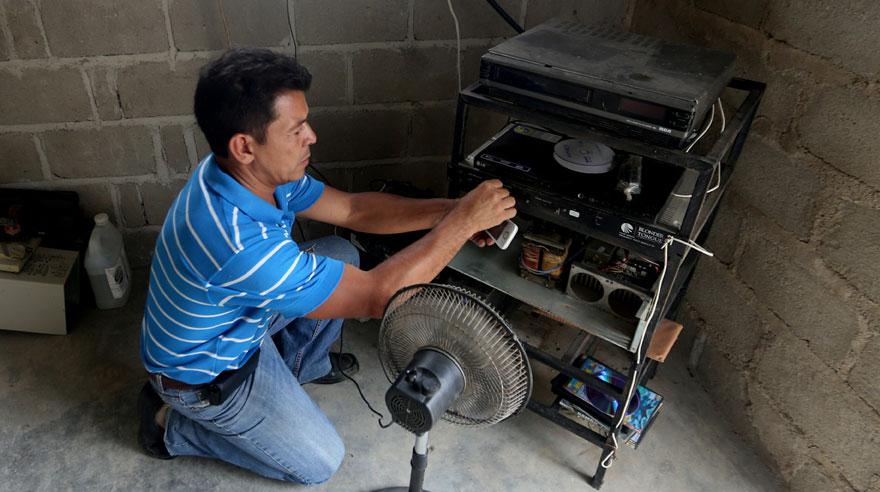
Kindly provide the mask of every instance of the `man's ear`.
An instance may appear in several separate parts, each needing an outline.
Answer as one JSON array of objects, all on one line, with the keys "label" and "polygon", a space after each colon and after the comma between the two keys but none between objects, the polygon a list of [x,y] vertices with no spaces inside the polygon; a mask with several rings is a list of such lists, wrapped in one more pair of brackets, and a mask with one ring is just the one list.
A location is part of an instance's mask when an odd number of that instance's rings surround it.
[{"label": "man's ear", "polygon": [[253,161],[255,157],[253,153],[253,146],[255,142],[252,136],[242,133],[235,133],[230,139],[228,143],[228,150],[230,157],[243,164],[249,164]]}]

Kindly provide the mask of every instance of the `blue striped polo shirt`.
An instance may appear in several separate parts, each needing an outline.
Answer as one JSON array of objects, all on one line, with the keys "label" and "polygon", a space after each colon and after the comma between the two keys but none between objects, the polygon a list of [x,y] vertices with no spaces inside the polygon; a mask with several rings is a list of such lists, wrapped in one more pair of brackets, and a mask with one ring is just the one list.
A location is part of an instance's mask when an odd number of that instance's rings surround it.
[{"label": "blue striped polo shirt", "polygon": [[324,190],[324,184],[308,176],[277,188],[275,192],[276,207],[258,197],[221,169],[212,155],[208,155],[199,165],[170,208],[158,238],[151,265],[149,287],[142,327],[141,354],[146,369],[189,384],[207,383],[224,370],[239,368],[258,349],[266,334],[270,319],[277,312],[288,318],[301,317],[322,304],[332,293],[342,276],[343,262],[301,250],[290,237],[296,213],[306,209],[318,200]]}]

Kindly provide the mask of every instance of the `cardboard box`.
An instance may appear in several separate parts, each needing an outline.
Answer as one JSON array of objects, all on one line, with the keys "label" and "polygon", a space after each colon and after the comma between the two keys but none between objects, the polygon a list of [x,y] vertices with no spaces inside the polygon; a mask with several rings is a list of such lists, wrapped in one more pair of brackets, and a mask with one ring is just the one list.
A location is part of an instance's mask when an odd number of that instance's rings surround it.
[{"label": "cardboard box", "polygon": [[79,303],[79,279],[78,252],[72,251],[39,247],[20,273],[0,272],[0,329],[50,334],[67,334],[71,317]]}]

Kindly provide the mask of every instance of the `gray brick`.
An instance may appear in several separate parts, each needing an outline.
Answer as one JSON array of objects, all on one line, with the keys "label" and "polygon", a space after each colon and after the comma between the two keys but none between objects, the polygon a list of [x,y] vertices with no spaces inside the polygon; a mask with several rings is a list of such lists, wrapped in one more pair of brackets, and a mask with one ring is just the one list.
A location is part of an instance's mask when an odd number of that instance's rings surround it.
[{"label": "gray brick", "polygon": [[104,121],[120,120],[123,116],[116,87],[116,69],[112,68],[96,68],[89,70],[88,74],[99,117]]},{"label": "gray brick", "polygon": [[707,248],[715,254],[714,258],[726,264],[732,263],[740,237],[743,219],[741,211],[737,208],[733,198],[734,194],[728,193],[723,198],[719,206],[720,208],[709,233],[706,244]]},{"label": "gray brick", "polygon": [[405,153],[410,122],[410,115],[408,111],[396,110],[368,110],[349,112],[331,112],[316,114],[309,117],[318,136],[317,144],[313,146],[313,160],[317,162],[350,161],[400,157]]},{"label": "gray brick", "polygon": [[774,405],[759,385],[749,385],[748,392],[750,413],[753,427],[758,431],[756,435],[761,447],[779,471],[785,480],[790,480],[794,474],[804,462],[808,460],[808,443],[804,435],[793,426]]},{"label": "gray brick", "polygon": [[701,9],[721,16],[732,21],[749,26],[749,27],[758,28],[767,10],[768,0],[747,0],[739,2],[735,4],[721,0],[696,0],[696,6]]},{"label": "gray brick", "polygon": [[858,398],[839,376],[809,351],[805,342],[788,333],[779,335],[764,354],[756,370],[756,377],[777,407],[782,408],[804,432],[809,441],[821,444],[822,451],[838,458],[834,460],[843,473],[856,489],[865,489],[880,466],[880,454],[865,451],[880,448],[880,419],[874,411]]},{"label": "gray brick", "polygon": [[174,41],[176,48],[181,51],[214,50],[222,49],[228,46],[219,2],[214,1],[208,2],[200,0],[171,0],[169,4],[169,13]]},{"label": "gray brick", "polygon": [[298,45],[315,45],[383,41],[402,41],[407,37],[408,7],[408,0],[300,0],[294,3],[295,31]]},{"label": "gray brick", "polygon": [[141,117],[192,114],[193,98],[199,70],[206,62],[200,59],[183,62],[178,62],[173,70],[167,62],[148,62],[119,69],[117,84],[123,111],[126,117]]},{"label": "gray brick", "polygon": [[666,358],[679,356],[683,359],[687,359],[689,354],[692,352],[697,335],[700,331],[705,329],[704,324],[695,308],[688,301],[686,296],[673,319],[683,325],[683,329],[672,350],[671,355]]},{"label": "gray brick", "polygon": [[356,170],[346,167],[322,168],[319,166],[313,166],[309,168],[309,172],[314,178],[319,180],[332,187],[345,191],[352,191],[351,184],[351,178]]},{"label": "gray brick", "polygon": [[694,36],[691,31],[694,27],[686,16],[693,11],[677,0],[657,0],[650,2],[636,2],[630,27],[633,32],[656,37],[666,40],[678,42],[693,42]]},{"label": "gray brick", "polygon": [[85,216],[90,218],[99,213],[107,213],[115,225],[119,225],[119,221],[114,209],[108,184],[101,183],[102,184],[73,185],[63,184],[57,185],[57,189],[75,191],[79,196],[80,205]]},{"label": "gray brick", "polygon": [[[288,21],[287,0],[262,0],[256,9],[253,0],[222,0],[224,10],[229,28],[230,39],[233,46],[285,46],[291,44],[290,27]],[[331,31],[335,29],[326,29],[329,25],[324,25],[325,30]]]},{"label": "gray brick", "polygon": [[332,106],[346,104],[347,78],[345,60],[341,54],[330,52],[313,52],[298,55],[298,61],[306,67],[312,75],[312,84],[307,95],[307,99],[310,106]]},{"label": "gray brick", "polygon": [[184,174],[189,172],[191,165],[190,159],[187,150],[184,134],[184,129],[180,126],[173,126],[162,127],[160,130],[164,159],[170,170],[174,173]]},{"label": "gray brick", "polygon": [[725,357],[720,349],[709,340],[704,348],[698,367],[697,376],[701,383],[713,396],[718,409],[733,425],[734,431],[742,436],[751,437],[752,430],[747,411],[748,400],[746,379],[742,370],[738,368]]},{"label": "gray brick", "polygon": [[449,155],[452,149],[455,109],[453,104],[440,106],[426,107],[419,107],[414,110],[409,155],[413,156],[428,155]]},{"label": "gray brick", "polygon": [[64,57],[161,52],[168,49],[166,26],[160,0],[93,0],[89,1],[49,0],[42,0],[41,7],[42,17],[51,52],[56,56]]},{"label": "gray brick", "polygon": [[783,248],[767,239],[757,238],[748,242],[738,266],[741,277],[753,288],[758,299],[781,317],[800,339],[807,341],[811,349],[829,365],[836,366],[848,353],[851,342],[858,332],[858,321],[855,313],[840,296],[818,278],[807,271]]},{"label": "gray brick", "polygon": [[[462,87],[464,88],[479,80],[480,57],[493,45],[488,43],[485,45],[477,45],[468,47],[462,49],[461,59],[462,67]],[[453,51],[453,56],[456,54]]]},{"label": "gray brick", "polygon": [[116,184],[116,189],[119,196],[122,218],[125,226],[130,228],[137,227],[141,227],[147,224],[142,200],[139,194],[138,185],[133,183]]},{"label": "gray brick", "polygon": [[132,268],[144,268],[150,266],[151,259],[155,249],[156,241],[158,235],[158,231],[144,230],[139,231],[129,232],[124,234],[124,240],[126,252]]},{"label": "gray brick", "polygon": [[208,155],[211,151],[210,146],[204,136],[201,130],[196,125],[192,130],[193,135],[195,143],[196,155],[196,162],[193,163],[193,167],[202,159]]},{"label": "gray brick", "polygon": [[854,72],[874,77],[880,65],[880,52],[876,48],[880,43],[880,30],[876,29],[880,22],[880,4],[871,0],[859,0],[843,3],[828,3],[822,0],[805,0],[796,2],[772,2],[763,28],[770,33],[773,38],[781,40],[803,50],[823,56],[842,64]]},{"label": "gray brick", "polygon": [[453,98],[457,92],[455,57],[455,49],[443,47],[387,49],[366,50],[356,53],[353,60],[354,99],[356,103],[369,103],[403,101],[442,100]]},{"label": "gray brick", "polygon": [[[762,70],[747,74],[758,80],[767,82],[767,88],[758,110],[758,116],[769,118],[775,128],[774,136],[778,138],[794,124],[800,124],[802,109],[793,110],[794,105],[802,105],[804,101],[811,101],[819,94],[824,94],[829,87],[848,85],[852,76],[851,72],[839,68],[818,56],[779,42],[767,42],[762,50],[757,50],[756,55],[762,55],[765,59]],[[794,131],[783,140],[784,145],[794,148],[800,146]]]},{"label": "gray brick", "polygon": [[[9,47],[7,44],[6,35],[0,35],[0,61],[4,61],[9,59],[10,55],[9,51]],[[0,12],[0,21],[4,21],[4,16],[2,12]]]},{"label": "gray brick", "polygon": [[507,117],[500,113],[474,107],[468,110],[467,125],[467,130],[465,135],[464,156],[468,155],[492,136],[499,132],[507,123]]},{"label": "gray brick", "polygon": [[168,210],[181,189],[187,180],[177,180],[170,183],[143,183],[139,185],[147,222],[148,225],[163,225]]},{"label": "gray brick", "polygon": [[32,134],[0,134],[0,184],[19,182],[38,181],[43,179],[40,161]]},{"label": "gray brick", "polygon": [[880,251],[877,246],[880,242],[880,211],[844,201],[839,221],[825,235],[820,246],[820,253],[830,266],[845,276],[863,292],[877,302],[880,302],[880,284],[877,280],[880,276]]},{"label": "gray brick", "polygon": [[0,121],[7,125],[18,124],[82,121],[92,119],[92,110],[81,74],[78,69],[64,68],[58,69],[28,68],[20,72],[0,71],[0,87],[3,87],[3,104],[0,104]]},{"label": "gray brick", "polygon": [[[453,0],[453,6],[458,20],[462,38],[485,38],[508,37],[514,35],[515,31],[485,2],[476,2],[468,0]],[[434,0],[416,0],[414,6],[414,18],[413,22],[415,39],[419,40],[442,39],[455,39],[456,34],[453,20],[449,11],[447,2]],[[502,0],[498,3],[517,20],[521,8],[522,0]]]},{"label": "gray brick", "polygon": [[[874,188],[880,188],[880,168],[877,164],[876,157],[880,152],[880,141],[877,137],[880,132],[880,98],[870,96],[857,87],[847,86],[831,88],[821,91],[805,109],[799,121],[799,129],[802,142],[811,152],[842,171],[863,181]],[[880,50],[871,49],[880,56]]]},{"label": "gray brick", "polygon": [[3,5],[6,11],[7,21],[18,57],[24,59],[47,58],[46,44],[37,21],[38,12],[33,2],[25,0],[6,0]]},{"label": "gray brick", "polygon": [[756,306],[744,296],[745,286],[720,264],[708,258],[703,258],[700,262],[688,289],[687,298],[689,302],[705,321],[708,335],[712,342],[740,367],[745,367],[752,360],[755,351],[768,329]]},{"label": "gray brick", "polygon": [[47,132],[42,136],[53,175],[64,178],[120,176],[149,174],[155,172],[154,152],[152,138],[148,128],[140,127],[107,127],[99,129],[71,130],[59,130]]},{"label": "gray brick", "polygon": [[789,489],[793,492],[850,492],[854,489],[837,479],[832,477],[835,473],[826,471],[822,465],[815,461],[811,460],[798,470],[789,483]]},{"label": "gray brick", "polygon": [[[574,17],[585,23],[591,24],[595,23],[610,24],[622,28],[627,2],[619,1],[591,0],[529,0],[526,18],[526,28],[532,27],[553,17],[562,16]],[[516,12],[507,11],[516,19]]]},{"label": "gray brick", "polygon": [[[791,158],[781,150],[756,137],[751,137],[746,144],[733,175],[732,188],[736,193],[785,228],[803,239],[808,238],[815,218],[815,200],[821,185],[819,175],[803,160],[796,160]],[[786,193],[779,193],[780,189],[784,189]]]},{"label": "gray brick", "polygon": [[876,409],[880,412],[880,385],[877,384],[877,375],[880,374],[880,335],[875,335],[868,343],[861,353],[855,365],[851,371],[847,379],[851,386],[867,401]]}]

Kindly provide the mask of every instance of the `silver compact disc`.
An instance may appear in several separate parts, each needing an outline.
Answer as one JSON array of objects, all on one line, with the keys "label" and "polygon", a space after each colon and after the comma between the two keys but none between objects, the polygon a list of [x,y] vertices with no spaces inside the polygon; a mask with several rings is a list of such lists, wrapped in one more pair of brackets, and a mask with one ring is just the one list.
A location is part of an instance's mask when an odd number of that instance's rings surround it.
[{"label": "silver compact disc", "polygon": [[580,139],[569,139],[558,142],[554,147],[554,158],[559,164],[568,169],[575,172],[589,174],[599,174],[607,172],[612,168],[614,153],[610,147],[602,144]]}]

